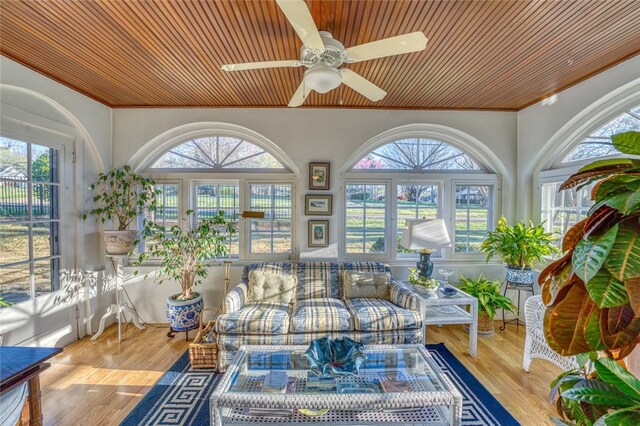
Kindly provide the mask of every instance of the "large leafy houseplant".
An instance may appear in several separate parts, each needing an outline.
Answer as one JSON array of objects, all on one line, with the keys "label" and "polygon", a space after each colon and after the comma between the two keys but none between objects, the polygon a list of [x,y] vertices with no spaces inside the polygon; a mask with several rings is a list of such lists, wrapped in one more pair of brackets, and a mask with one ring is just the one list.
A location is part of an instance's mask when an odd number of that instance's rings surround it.
[{"label": "large leafy houseplant", "polygon": [[[90,188],[98,193],[92,199],[97,206],[90,210],[89,214],[96,217],[96,221],[103,223],[110,221],[117,223],[117,230],[124,231],[140,215],[147,211],[151,211],[157,209],[156,196],[160,193],[155,188],[155,182],[132,171],[128,164],[105,173],[100,173],[96,182],[90,185]],[[87,213],[82,217],[86,219]]]},{"label": "large leafy houseplant", "polygon": [[[100,173],[96,182],[89,187],[97,193],[93,198],[96,207],[90,210],[89,214],[95,217],[97,222],[105,223],[109,221],[118,226],[116,230],[106,230],[104,237],[107,253],[117,255],[129,253],[133,250],[136,237],[136,231],[126,229],[140,215],[146,212],[157,211],[157,195],[161,192],[155,188],[154,181],[133,172],[130,166],[126,165],[104,173]],[[86,212],[82,219],[88,218]]]},{"label": "large leafy houseplant", "polygon": [[514,312],[516,308],[512,303],[511,299],[500,293],[500,282],[488,280],[483,273],[476,278],[468,278],[464,276],[460,276],[460,280],[463,285],[459,288],[477,299],[478,299],[478,307],[479,323],[478,328],[479,332],[488,335],[493,334],[494,328],[493,320],[496,314],[498,309]]},{"label": "large leafy houseplant", "polygon": [[[539,278],[544,302],[547,306],[544,319],[544,333],[548,344],[555,351],[565,356],[587,353],[599,353],[610,359],[595,363],[595,370],[580,374],[580,381],[577,377],[561,378],[561,403],[569,408],[560,412],[580,424],[608,425],[613,424],[640,424],[640,381],[624,370],[601,367],[612,366],[615,360],[623,360],[636,346],[640,337],[640,160],[629,158],[598,160],[582,168],[561,185],[560,190],[572,188],[580,189],[592,184],[591,197],[594,201],[587,217],[572,227],[565,235],[562,242],[563,257],[545,268]],[[627,132],[611,136],[613,146],[624,154],[640,155],[640,132]],[[619,398],[610,398],[621,393],[634,401]],[[613,387],[617,393],[600,383]]]},{"label": "large leafy houseplant", "polygon": [[[172,296],[176,300],[188,300],[194,298],[193,287],[201,282],[207,275],[208,271],[203,261],[228,255],[229,248],[225,241],[236,232],[233,224],[225,219],[224,211],[220,211],[210,219],[199,220],[195,226],[186,229],[177,225],[171,226],[168,230],[165,226],[146,218],[140,236],[145,241],[145,251],[133,262],[133,266],[141,266],[144,261],[152,258],[160,261],[160,266],[155,272],[157,284],[162,284],[166,278],[179,282],[181,286],[181,292]],[[186,216],[191,216],[194,211],[188,210]],[[188,222],[186,218],[182,220]]]},{"label": "large leafy houseplant", "polygon": [[[226,242],[235,232],[233,224],[227,221],[222,210],[210,219],[200,220],[192,227],[181,227],[177,225],[168,228],[145,218],[140,237],[145,242],[145,249],[132,264],[136,267],[141,266],[146,259],[160,260],[160,265],[155,272],[155,282],[160,285],[167,279],[178,282],[181,287],[181,292],[167,297],[166,312],[170,325],[169,337],[173,337],[172,331],[186,332],[198,327],[200,313],[204,307],[202,295],[193,291],[193,287],[201,282],[209,273],[204,261],[229,254],[229,248]],[[194,212],[190,210],[186,212],[188,217]],[[190,223],[186,217],[183,222]],[[133,275],[138,275],[136,269]]]},{"label": "large leafy houseplant", "polygon": [[487,263],[495,254],[500,255],[505,263],[510,267],[518,269],[529,269],[539,262],[545,257],[559,252],[557,248],[553,243],[556,238],[551,234],[546,232],[543,225],[535,225],[531,223],[528,225],[523,222],[516,223],[515,225],[509,225],[505,217],[501,217],[494,231],[489,231],[487,236],[481,244],[481,251],[487,254]]}]

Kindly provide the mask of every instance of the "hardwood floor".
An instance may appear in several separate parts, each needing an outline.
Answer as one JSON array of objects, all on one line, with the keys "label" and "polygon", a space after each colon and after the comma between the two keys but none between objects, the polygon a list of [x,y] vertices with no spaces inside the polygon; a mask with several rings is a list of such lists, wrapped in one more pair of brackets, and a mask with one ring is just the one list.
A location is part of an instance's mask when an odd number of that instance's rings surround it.
[{"label": "hardwood floor", "polygon": [[[188,347],[181,333],[173,340],[166,337],[167,327],[149,326],[143,331],[130,326],[123,332],[124,340],[119,344],[117,340],[117,328],[113,325],[96,341],[85,338],[65,348],[63,353],[52,359],[52,367],[41,375],[45,425],[83,426],[116,425],[128,414],[163,374]],[[448,348],[523,425],[549,425],[548,414],[554,411],[548,400],[549,383],[561,370],[546,361],[535,360],[529,374],[523,372],[521,366],[525,332],[523,327],[508,326],[504,332],[497,331],[493,337],[479,338],[478,356],[475,360],[468,355],[468,335],[459,324],[440,327],[428,327],[428,343],[444,342]]]}]

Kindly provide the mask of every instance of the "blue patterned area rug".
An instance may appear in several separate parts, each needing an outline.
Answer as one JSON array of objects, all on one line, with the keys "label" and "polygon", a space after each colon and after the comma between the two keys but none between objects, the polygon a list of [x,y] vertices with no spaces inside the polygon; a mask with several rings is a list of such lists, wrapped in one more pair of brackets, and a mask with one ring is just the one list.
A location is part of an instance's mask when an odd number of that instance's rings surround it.
[{"label": "blue patterned area rug", "polygon": [[[191,370],[187,350],[123,421],[120,426],[155,425],[175,425],[194,426],[209,425],[209,398],[221,376],[205,371]],[[514,426],[519,424],[489,392],[455,357],[444,345],[444,343],[425,345],[440,367],[463,395],[463,409],[462,426]]]}]

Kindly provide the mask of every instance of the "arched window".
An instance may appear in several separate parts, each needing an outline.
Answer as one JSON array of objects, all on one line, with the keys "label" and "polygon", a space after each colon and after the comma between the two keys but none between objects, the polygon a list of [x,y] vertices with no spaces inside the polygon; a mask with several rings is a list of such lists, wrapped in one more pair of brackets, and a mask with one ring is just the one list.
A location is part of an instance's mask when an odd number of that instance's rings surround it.
[{"label": "arched window", "polygon": [[640,105],[619,115],[596,130],[592,132],[585,138],[563,158],[562,163],[571,163],[571,162],[597,158],[620,154],[613,146],[611,142],[611,136],[615,134],[635,130],[640,130]]},{"label": "arched window", "polygon": [[[549,232],[553,232],[559,235],[564,235],[568,229],[585,217],[593,204],[590,194],[593,184],[578,190],[574,188],[558,192],[560,185],[581,166],[597,159],[620,155],[622,154],[612,146],[611,136],[615,134],[635,130],[640,130],[640,105],[623,112],[590,132],[584,137],[563,157],[561,161],[540,172],[541,218]],[[560,245],[560,239],[556,240]]]},{"label": "arched window", "polygon": [[354,166],[354,170],[371,169],[379,169],[411,171],[448,170],[481,170],[475,161],[458,149],[448,144],[430,139],[415,138],[394,141],[383,145],[372,151],[364,157]]},{"label": "arched window", "polygon": [[224,169],[228,170],[267,169],[276,169],[285,170],[284,166],[271,154],[264,149],[250,142],[238,138],[226,136],[207,136],[188,141],[172,148],[155,161],[151,167],[153,169]]},{"label": "arched window", "polygon": [[[406,128],[399,128],[396,137],[393,131],[385,133],[383,138],[375,138],[370,141],[372,148],[362,149],[352,157],[344,172],[345,180],[345,217],[343,256],[349,258],[361,256],[389,260],[417,257],[417,251],[408,250],[399,242],[407,219],[444,219],[447,224],[453,248],[436,250],[431,257],[452,258],[463,256],[477,256],[480,244],[489,229],[494,228],[495,194],[499,187],[499,176],[488,171],[496,168],[484,164],[476,158],[482,155],[479,150],[452,129],[443,130],[427,125],[412,125],[424,127],[424,132],[418,131],[411,135]],[[444,139],[439,141],[438,134]]]},{"label": "arched window", "polygon": [[[190,126],[170,130],[166,139],[161,136],[152,141],[157,147],[148,146],[147,160],[143,158],[138,161],[141,171],[155,180],[161,193],[158,202],[164,206],[163,213],[153,215],[153,220],[168,226],[180,223],[187,210],[193,210],[195,221],[211,218],[220,210],[224,211],[226,218],[235,223],[237,233],[228,239],[231,257],[245,259],[286,259],[291,255],[293,248],[293,184],[292,161],[270,141],[250,130],[223,123],[197,123]],[[264,218],[241,218],[243,211],[265,212]],[[165,146],[164,151],[159,150],[158,146]]]}]

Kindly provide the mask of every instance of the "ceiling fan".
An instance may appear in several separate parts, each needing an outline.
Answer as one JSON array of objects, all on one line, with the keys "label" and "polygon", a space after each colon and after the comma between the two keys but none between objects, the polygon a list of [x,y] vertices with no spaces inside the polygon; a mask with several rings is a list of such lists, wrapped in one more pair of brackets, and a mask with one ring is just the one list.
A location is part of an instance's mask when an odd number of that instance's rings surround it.
[{"label": "ceiling fan", "polygon": [[309,93],[309,89],[321,93],[326,93],[338,87],[342,83],[374,102],[381,100],[386,96],[386,92],[360,75],[347,68],[338,69],[344,63],[352,63],[379,58],[424,50],[428,40],[422,32],[415,32],[384,39],[349,48],[346,48],[328,32],[317,30],[311,14],[304,0],[276,0],[277,4],[293,27],[303,43],[300,60],[272,61],[222,65],[222,71],[233,71],[285,67],[306,67],[303,80],[287,106],[294,107],[302,105]]}]

